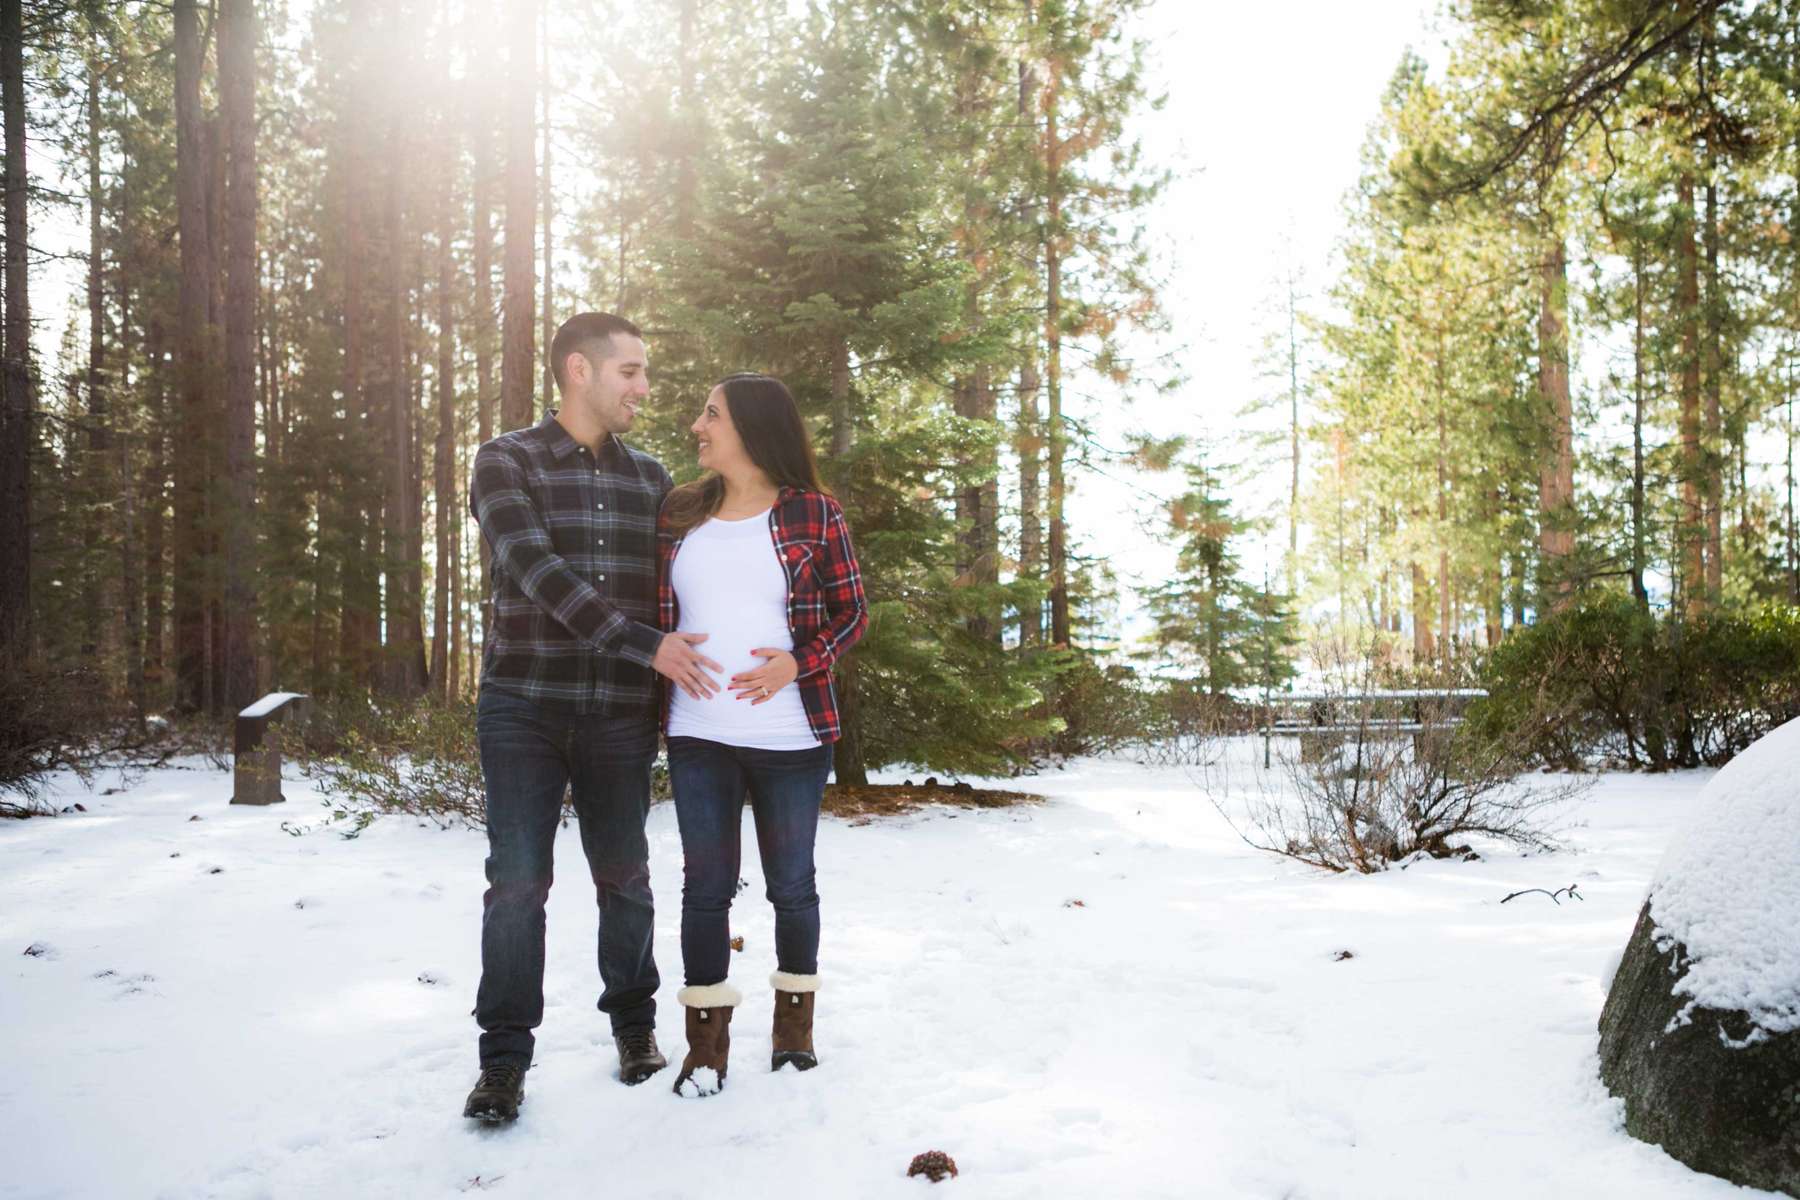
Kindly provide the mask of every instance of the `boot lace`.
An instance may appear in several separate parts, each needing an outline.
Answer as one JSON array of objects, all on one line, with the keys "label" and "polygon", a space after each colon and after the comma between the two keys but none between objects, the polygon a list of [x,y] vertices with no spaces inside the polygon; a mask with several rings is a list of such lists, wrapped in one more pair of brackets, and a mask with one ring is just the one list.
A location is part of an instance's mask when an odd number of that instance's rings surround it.
[{"label": "boot lace", "polygon": [[506,1091],[515,1090],[522,1078],[523,1070],[515,1066],[497,1065],[483,1068],[478,1081],[477,1088],[483,1090],[499,1090]]},{"label": "boot lace", "polygon": [[635,1058],[647,1057],[656,1053],[656,1045],[653,1030],[635,1030],[618,1035],[618,1044],[625,1054]]}]

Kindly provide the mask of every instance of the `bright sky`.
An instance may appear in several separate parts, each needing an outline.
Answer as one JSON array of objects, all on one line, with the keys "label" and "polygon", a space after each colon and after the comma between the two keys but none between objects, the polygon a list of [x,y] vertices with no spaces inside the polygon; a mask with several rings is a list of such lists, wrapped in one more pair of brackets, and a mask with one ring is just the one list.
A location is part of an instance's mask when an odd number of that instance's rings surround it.
[{"label": "bright sky", "polygon": [[[1360,147],[1391,74],[1408,45],[1438,67],[1444,59],[1428,8],[1414,0],[1369,0],[1356,4],[1274,0],[1240,6],[1164,0],[1148,16],[1153,76],[1167,95],[1166,107],[1146,121],[1146,147],[1152,159],[1178,174],[1151,221],[1168,263],[1165,297],[1186,385],[1168,401],[1149,401],[1106,422],[1113,432],[1138,427],[1159,434],[1179,432],[1217,442],[1244,430],[1238,411],[1255,398],[1285,391],[1285,380],[1260,379],[1257,361],[1264,333],[1278,322],[1272,306],[1289,257],[1314,292],[1329,282],[1343,221],[1342,197],[1357,181]],[[1173,563],[1173,551],[1153,534],[1161,516],[1146,493],[1169,494],[1178,483],[1173,476],[1132,475],[1128,480],[1083,480],[1070,519],[1094,544],[1108,546],[1121,589],[1121,621],[1128,639],[1143,630],[1131,586],[1158,581]],[[1286,462],[1241,483],[1232,499],[1241,513],[1267,513],[1286,502]],[[1245,546],[1241,558],[1248,570],[1261,574],[1260,547]],[[1286,532],[1271,533],[1277,555]],[[1222,462],[1241,457],[1221,449]]]}]

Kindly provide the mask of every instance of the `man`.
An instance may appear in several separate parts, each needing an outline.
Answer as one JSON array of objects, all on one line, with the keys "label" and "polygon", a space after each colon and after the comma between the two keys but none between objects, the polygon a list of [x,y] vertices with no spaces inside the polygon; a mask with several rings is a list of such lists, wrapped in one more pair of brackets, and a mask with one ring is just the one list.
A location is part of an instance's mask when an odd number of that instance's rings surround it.
[{"label": "man", "polygon": [[478,705],[477,731],[486,791],[489,846],[477,1003],[481,1075],[465,1106],[465,1117],[501,1122],[516,1117],[543,1007],[545,906],[565,788],[570,789],[598,902],[599,1009],[610,1017],[623,1083],[636,1084],[667,1065],[654,1037],[656,972],[645,828],[656,743],[656,673],[701,697],[716,691],[718,665],[692,648],[704,635],[662,635],[657,629],[655,518],[672,480],[660,462],[620,441],[647,396],[647,355],[638,326],[614,314],[582,313],[562,324],[549,347],[562,406],[536,426],[503,434],[478,449],[470,490],[471,508],[492,551],[493,624],[487,635]]}]

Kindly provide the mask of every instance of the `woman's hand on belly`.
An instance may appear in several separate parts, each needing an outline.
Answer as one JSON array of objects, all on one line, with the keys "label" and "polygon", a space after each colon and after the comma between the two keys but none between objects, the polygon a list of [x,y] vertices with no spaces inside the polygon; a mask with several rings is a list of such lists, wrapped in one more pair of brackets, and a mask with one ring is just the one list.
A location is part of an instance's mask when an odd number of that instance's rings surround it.
[{"label": "woman's hand on belly", "polygon": [[764,702],[797,677],[797,662],[789,651],[777,648],[764,648],[752,649],[751,655],[765,660],[762,666],[732,676],[728,684],[739,700],[749,699],[753,706]]}]

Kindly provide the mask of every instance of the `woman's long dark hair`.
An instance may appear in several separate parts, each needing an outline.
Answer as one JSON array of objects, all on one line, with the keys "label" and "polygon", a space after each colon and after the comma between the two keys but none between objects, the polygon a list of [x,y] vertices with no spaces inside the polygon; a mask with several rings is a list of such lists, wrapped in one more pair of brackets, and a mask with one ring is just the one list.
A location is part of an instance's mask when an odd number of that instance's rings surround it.
[{"label": "woman's long dark hair", "polygon": [[[728,376],[715,386],[723,390],[727,411],[750,460],[777,486],[809,491],[830,494],[820,479],[810,438],[790,391],[778,378],[756,373],[739,373]],[[663,512],[673,536],[680,537],[715,514],[724,500],[724,478],[713,472],[701,479],[674,489],[665,500]]]}]

